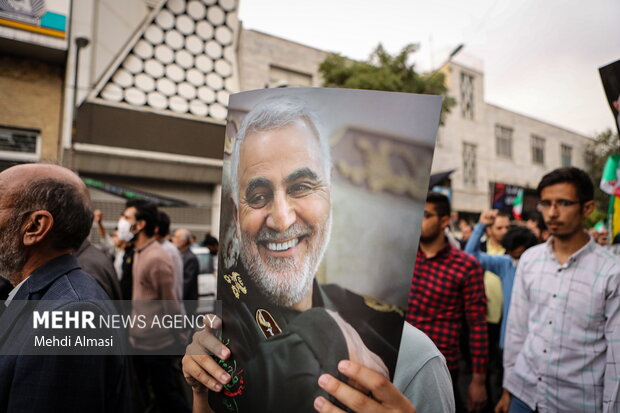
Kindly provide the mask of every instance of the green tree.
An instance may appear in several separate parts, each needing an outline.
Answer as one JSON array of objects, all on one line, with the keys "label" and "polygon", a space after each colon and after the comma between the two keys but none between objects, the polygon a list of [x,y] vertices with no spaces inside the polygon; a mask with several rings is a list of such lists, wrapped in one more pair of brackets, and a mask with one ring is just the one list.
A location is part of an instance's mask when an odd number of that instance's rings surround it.
[{"label": "green tree", "polygon": [[585,155],[586,159],[587,171],[590,175],[595,186],[595,190],[594,197],[597,205],[597,209],[589,218],[586,222],[586,226],[591,227],[599,220],[603,219],[607,214],[610,196],[602,191],[599,186],[606,161],[609,156],[616,153],[620,153],[620,143],[619,136],[610,129],[606,129],[595,137],[587,146]]},{"label": "green tree", "polygon": [[415,44],[406,45],[397,55],[390,55],[380,43],[372,53],[367,61],[355,61],[333,53],[328,55],[320,65],[319,70],[324,80],[323,87],[333,87],[378,90],[427,94],[435,94],[444,96],[442,105],[441,124],[443,124],[445,114],[449,112],[451,107],[456,103],[454,98],[447,95],[448,90],[444,83],[444,74],[440,72],[420,74],[415,71],[415,64],[408,63],[410,56],[418,50],[419,45]]}]

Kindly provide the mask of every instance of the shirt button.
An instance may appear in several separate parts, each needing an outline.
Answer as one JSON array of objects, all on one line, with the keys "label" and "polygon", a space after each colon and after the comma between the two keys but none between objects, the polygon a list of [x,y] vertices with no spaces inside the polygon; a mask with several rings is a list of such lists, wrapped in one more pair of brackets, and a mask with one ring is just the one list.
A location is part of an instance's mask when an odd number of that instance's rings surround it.
[{"label": "shirt button", "polygon": [[538,377],[538,381],[542,381],[542,378],[540,377]]},{"label": "shirt button", "polygon": [[552,323],[552,321],[548,321],[550,322],[547,324],[551,325]]},{"label": "shirt button", "polygon": [[544,348],[543,353],[547,353],[547,350],[545,349]]},{"label": "shirt button", "polygon": [[561,272],[562,270],[562,268],[560,268],[559,267],[558,272]]},{"label": "shirt button", "polygon": [[556,298],[558,296],[555,294],[553,294],[553,298]]}]

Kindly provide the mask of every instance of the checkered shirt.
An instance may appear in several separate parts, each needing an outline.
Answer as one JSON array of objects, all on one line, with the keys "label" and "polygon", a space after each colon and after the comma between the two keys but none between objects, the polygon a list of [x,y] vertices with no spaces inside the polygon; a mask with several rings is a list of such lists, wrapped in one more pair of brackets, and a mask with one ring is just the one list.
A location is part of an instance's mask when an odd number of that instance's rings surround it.
[{"label": "checkered shirt", "polygon": [[460,357],[459,338],[464,315],[469,327],[469,336],[473,373],[485,373],[487,368],[488,354],[486,315],[486,299],[483,278],[483,271],[478,262],[471,255],[447,245],[433,257],[429,259],[419,248],[417,256],[408,303],[407,320],[413,325],[428,335],[445,357],[449,370],[457,370]]},{"label": "checkered shirt", "polygon": [[553,251],[552,237],[547,243],[531,248],[524,253],[518,265],[508,319],[504,355],[504,387],[532,408],[542,412],[620,412],[620,259],[591,240],[563,264],[558,262]]}]

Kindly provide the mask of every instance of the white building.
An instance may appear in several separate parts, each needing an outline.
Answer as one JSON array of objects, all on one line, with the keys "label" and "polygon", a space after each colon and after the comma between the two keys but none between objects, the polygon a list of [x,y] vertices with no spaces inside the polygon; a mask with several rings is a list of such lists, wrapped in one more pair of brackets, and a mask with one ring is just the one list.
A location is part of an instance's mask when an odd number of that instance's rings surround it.
[{"label": "white building", "polygon": [[453,169],[450,181],[453,209],[465,216],[479,212],[490,207],[504,184],[507,194],[506,204],[511,205],[516,187],[525,189],[525,210],[532,210],[536,201],[534,191],[539,181],[545,173],[562,166],[574,166],[585,169],[585,151],[590,138],[557,126],[484,102],[484,74],[476,63],[467,65],[450,62],[440,69],[445,75],[450,95],[456,99],[456,104],[446,117],[445,123],[439,130],[432,170],[432,174]]}]

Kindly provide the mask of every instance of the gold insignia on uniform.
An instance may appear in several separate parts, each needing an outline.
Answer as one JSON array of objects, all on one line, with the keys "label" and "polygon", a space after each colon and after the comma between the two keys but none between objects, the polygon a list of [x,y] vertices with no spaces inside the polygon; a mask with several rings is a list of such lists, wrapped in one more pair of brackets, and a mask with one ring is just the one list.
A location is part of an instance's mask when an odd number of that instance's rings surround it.
[{"label": "gold insignia on uniform", "polygon": [[395,305],[384,302],[368,296],[364,296],[364,302],[366,305],[374,310],[381,312],[395,312],[401,316],[404,316],[404,313],[402,309]]},{"label": "gold insignia on uniform", "polygon": [[229,275],[227,274],[223,276],[224,280],[230,284],[233,293],[235,298],[240,299],[240,293],[247,294],[247,289],[244,284],[239,273],[235,272],[231,272],[233,273]]},{"label": "gold insignia on uniform", "polygon": [[265,337],[268,338],[281,333],[282,331],[277,323],[271,314],[266,310],[262,309],[258,309],[255,316],[258,325]]}]

